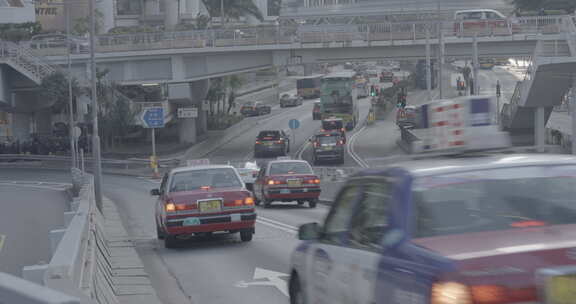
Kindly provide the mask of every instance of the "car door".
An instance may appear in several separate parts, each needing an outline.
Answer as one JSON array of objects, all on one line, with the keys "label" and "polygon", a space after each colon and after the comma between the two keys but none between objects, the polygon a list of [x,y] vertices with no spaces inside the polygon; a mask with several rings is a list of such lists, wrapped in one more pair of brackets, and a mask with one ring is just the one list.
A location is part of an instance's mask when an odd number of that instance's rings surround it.
[{"label": "car door", "polygon": [[392,225],[390,220],[391,210],[393,206],[391,193],[394,186],[384,178],[386,177],[379,176],[377,177],[366,177],[361,180],[362,188],[358,205],[352,218],[350,223],[349,246],[352,253],[347,261],[347,268],[351,271],[352,282],[349,286],[349,293],[353,295],[354,304],[372,304],[376,303],[375,295],[376,293],[376,282],[377,274],[383,251],[382,242],[383,235],[389,230]]},{"label": "car door", "polygon": [[156,209],[157,223],[160,225],[164,225],[163,219],[164,217],[164,203],[166,199],[168,178],[169,177],[168,173],[165,173],[161,181],[159,188],[160,194],[157,198],[156,203]]},{"label": "car door", "polygon": [[345,261],[350,258],[351,251],[347,248],[349,223],[354,211],[354,208],[360,193],[360,187],[353,182],[346,185],[339,193],[325,221],[319,240],[311,245],[307,265],[311,266],[307,268],[306,279],[305,294],[307,298],[306,303],[325,304],[350,303],[352,301],[348,286],[351,282],[352,278],[346,266]]}]

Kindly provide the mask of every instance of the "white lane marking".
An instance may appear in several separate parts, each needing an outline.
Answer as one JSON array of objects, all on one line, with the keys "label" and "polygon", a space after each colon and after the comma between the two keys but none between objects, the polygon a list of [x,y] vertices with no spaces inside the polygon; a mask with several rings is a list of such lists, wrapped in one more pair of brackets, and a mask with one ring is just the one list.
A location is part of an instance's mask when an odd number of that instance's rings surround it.
[{"label": "white lane marking", "polygon": [[294,226],[287,224],[271,219],[265,217],[259,216],[258,219],[269,222],[269,223],[285,227],[285,228],[290,229],[296,231],[298,230],[298,228]]},{"label": "white lane marking", "polygon": [[249,282],[243,281],[243,280],[236,283],[235,286],[241,288],[247,288],[251,286],[270,286],[274,287],[287,297],[289,297],[287,280],[282,279],[281,277],[288,277],[289,275],[285,273],[278,272],[256,267],[254,273],[253,277],[253,281]]},{"label": "white lane marking", "polygon": [[1,253],[6,237],[5,235],[1,235],[0,233],[0,251]]},{"label": "white lane marking", "polygon": [[261,224],[286,232],[290,234],[296,235],[297,234],[297,230],[280,225],[275,224],[258,218],[257,221],[257,223]]},{"label": "white lane marking", "polygon": [[347,147],[347,151],[350,156],[363,168],[367,168],[368,166],[362,159],[362,158],[357,155],[354,149],[354,145],[358,136],[366,129],[366,125],[365,124],[362,128],[353,134],[348,142]]}]

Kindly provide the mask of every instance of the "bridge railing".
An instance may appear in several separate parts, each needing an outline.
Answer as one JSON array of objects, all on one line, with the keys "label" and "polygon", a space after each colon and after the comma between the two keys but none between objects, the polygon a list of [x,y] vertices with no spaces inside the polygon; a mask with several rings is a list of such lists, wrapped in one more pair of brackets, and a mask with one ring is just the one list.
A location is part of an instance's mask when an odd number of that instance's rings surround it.
[{"label": "bridge railing", "polygon": [[[96,52],[115,52],[183,48],[206,48],[250,46],[284,45],[343,42],[350,43],[354,41],[367,42],[388,42],[425,39],[427,34],[430,39],[438,38],[440,31],[447,37],[488,37],[509,36],[517,34],[557,34],[567,31],[564,25],[566,16],[538,16],[528,17],[509,18],[495,23],[475,23],[452,21],[435,22],[425,21],[395,22],[372,23],[368,24],[301,26],[264,26],[241,28],[146,33],[119,35],[105,35],[97,36]],[[41,53],[46,49],[40,49],[35,51]]]}]

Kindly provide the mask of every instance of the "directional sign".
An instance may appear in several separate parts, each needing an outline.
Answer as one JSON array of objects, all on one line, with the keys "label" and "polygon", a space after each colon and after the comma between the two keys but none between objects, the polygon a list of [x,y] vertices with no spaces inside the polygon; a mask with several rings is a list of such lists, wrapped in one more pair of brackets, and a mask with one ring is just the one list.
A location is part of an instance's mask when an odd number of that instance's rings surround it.
[{"label": "directional sign", "polygon": [[299,120],[295,119],[291,119],[289,122],[289,128],[292,129],[298,129],[300,125],[300,124]]},{"label": "directional sign", "polygon": [[178,118],[194,118],[198,117],[198,109],[196,108],[179,108],[177,114],[178,114]]},{"label": "directional sign", "polygon": [[277,288],[281,293],[288,297],[289,296],[287,282],[287,281],[281,277],[289,277],[289,275],[284,273],[269,270],[260,268],[255,268],[253,279],[255,281],[249,282],[241,281],[236,284],[236,287],[242,288],[246,288],[252,286],[269,286]]},{"label": "directional sign", "polygon": [[147,108],[144,108],[141,115],[141,119],[144,124],[145,128],[163,128],[164,126],[164,109],[161,107],[151,107]]}]

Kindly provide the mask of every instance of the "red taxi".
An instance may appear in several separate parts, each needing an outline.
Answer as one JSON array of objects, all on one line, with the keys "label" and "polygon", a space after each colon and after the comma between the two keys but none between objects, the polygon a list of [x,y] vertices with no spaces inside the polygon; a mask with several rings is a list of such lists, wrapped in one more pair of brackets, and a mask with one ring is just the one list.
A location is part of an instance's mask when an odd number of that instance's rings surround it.
[{"label": "red taxi", "polygon": [[204,165],[193,167],[187,167],[174,169],[163,177],[160,188],[151,190],[151,194],[159,197],[156,206],[156,224],[158,238],[164,239],[166,249],[176,247],[179,239],[187,238],[193,235],[209,236],[214,232],[240,233],[241,240],[245,242],[251,241],[254,231],[256,216],[253,197],[246,188],[237,171],[232,166],[214,165]]},{"label": "red taxi", "polygon": [[321,191],[320,184],[320,180],[311,167],[306,161],[298,160],[276,160],[268,163],[266,166],[262,166],[254,185],[254,195],[256,200],[256,204],[264,203],[264,207],[269,207],[273,201],[279,201],[286,202],[297,201],[300,206],[307,201],[310,208],[315,208],[317,204]]},{"label": "red taxi", "polygon": [[476,34],[487,35],[508,35],[519,31],[519,27],[515,20],[508,18],[498,11],[491,9],[473,9],[467,10],[456,11],[454,14],[455,23],[454,24],[454,33],[459,36],[468,36]]}]

